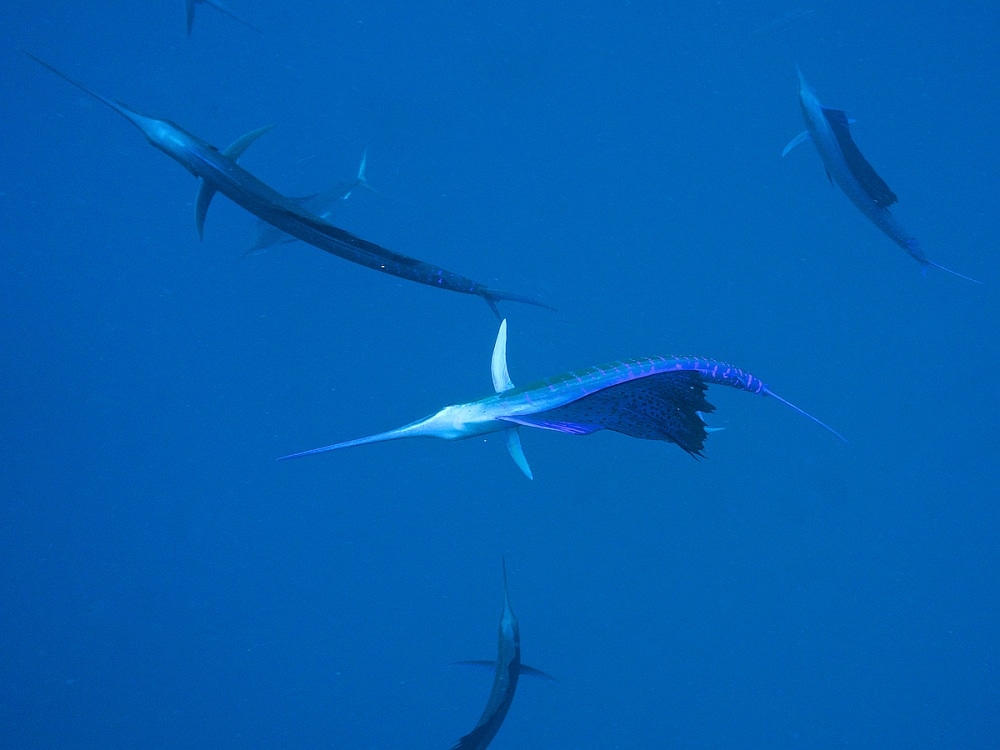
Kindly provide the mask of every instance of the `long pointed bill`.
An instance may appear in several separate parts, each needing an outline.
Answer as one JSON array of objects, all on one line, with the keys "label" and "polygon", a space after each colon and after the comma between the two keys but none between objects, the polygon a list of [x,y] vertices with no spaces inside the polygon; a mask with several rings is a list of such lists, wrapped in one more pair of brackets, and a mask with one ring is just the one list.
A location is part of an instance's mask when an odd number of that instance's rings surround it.
[{"label": "long pointed bill", "polygon": [[431,418],[426,418],[402,427],[373,435],[300,452],[283,456],[275,460],[280,461],[362,445],[411,437],[427,436],[428,432],[421,429]]}]

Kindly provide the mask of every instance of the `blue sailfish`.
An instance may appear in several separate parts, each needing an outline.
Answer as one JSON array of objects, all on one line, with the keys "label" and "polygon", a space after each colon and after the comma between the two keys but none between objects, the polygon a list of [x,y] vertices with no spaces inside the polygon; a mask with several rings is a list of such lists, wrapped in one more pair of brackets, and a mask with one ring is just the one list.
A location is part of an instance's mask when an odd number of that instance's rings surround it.
[{"label": "blue sailfish", "polygon": [[411,437],[431,437],[456,440],[503,431],[511,457],[529,480],[533,476],[521,445],[519,428],[524,426],[583,436],[605,429],[638,438],[674,443],[693,457],[700,457],[709,430],[702,416],[716,410],[704,397],[709,384],[723,385],[778,400],[845,440],[838,432],[775,393],[762,380],[734,366],[711,359],[696,357],[655,357],[627,360],[570,372],[517,388],[511,383],[506,358],[507,322],[501,322],[490,366],[495,394],[468,403],[446,406],[438,412],[397,429],[281,457],[284,460],[366,444]]},{"label": "blue sailfish", "polygon": [[851,121],[843,111],[824,107],[799,70],[799,99],[807,129],[792,139],[782,152],[783,157],[798,145],[808,140],[812,141],[820,156],[830,181],[836,183],[853,204],[878,228],[925,268],[934,267],[975,283],[981,282],[945,267],[927,258],[917,239],[896,220],[889,209],[899,199],[865,158],[851,137],[849,125]]},{"label": "blue sailfish", "polygon": [[171,122],[141,114],[119,102],[96,93],[29,52],[24,53],[65,80],[112,109],[142,132],[149,143],[178,162],[201,181],[195,207],[196,228],[201,237],[208,208],[215,193],[221,193],[252,214],[284,233],[333,255],[377,271],[433,287],[481,297],[499,319],[498,302],[504,300],[521,302],[551,309],[548,305],[527,296],[495,290],[471,279],[414,258],[397,253],[356,236],[325,221],[304,208],[300,201],[286,197],[237,164],[238,159],[254,141],[271,128],[263,127],[244,135],[222,151]]},{"label": "blue sailfish", "polygon": [[503,563],[504,602],[499,627],[498,652],[496,661],[463,661],[458,664],[488,667],[494,669],[494,680],[488,702],[474,728],[454,745],[452,750],[485,750],[497,734],[511,706],[520,675],[526,675],[555,680],[550,675],[521,663],[521,657],[519,623],[510,606],[505,561]]}]

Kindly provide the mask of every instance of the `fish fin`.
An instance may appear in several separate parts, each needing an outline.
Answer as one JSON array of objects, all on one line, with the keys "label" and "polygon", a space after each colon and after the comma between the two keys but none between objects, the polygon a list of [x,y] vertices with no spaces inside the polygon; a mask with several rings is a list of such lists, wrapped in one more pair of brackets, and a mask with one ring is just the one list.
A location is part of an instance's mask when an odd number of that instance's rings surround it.
[{"label": "fish fin", "polygon": [[556,678],[543,671],[533,667],[526,665],[522,663],[519,668],[519,674],[523,676],[529,676],[555,682]]},{"label": "fish fin", "polygon": [[848,117],[844,111],[823,107],[821,110],[834,135],[849,170],[873,202],[885,209],[897,202],[898,198],[863,155],[851,137]]},{"label": "fish fin", "polygon": [[786,145],[781,154],[782,157],[786,156],[789,152],[802,143],[806,141],[810,140],[810,135],[808,130],[801,132]]},{"label": "fish fin", "polygon": [[765,386],[762,392],[765,395],[772,397],[814,422],[835,435],[846,444],[850,444],[845,437],[828,425],[799,407],[773,392],[771,389]]},{"label": "fish fin", "polygon": [[589,435],[604,428],[600,425],[590,424],[583,424],[571,421],[547,417],[543,413],[536,415],[505,416],[498,419],[520,425],[577,435]]},{"label": "fish fin", "polygon": [[492,354],[491,365],[491,374],[494,388],[496,393],[501,393],[513,389],[514,385],[509,377],[506,354],[507,338],[507,319],[502,319]]},{"label": "fish fin", "polygon": [[[202,178],[196,199],[195,208],[195,214],[196,228],[200,238],[203,238],[204,226],[208,208],[217,189]],[[273,125],[268,125],[245,134],[234,141],[220,153],[236,162],[254,141],[274,127]],[[252,249],[261,249],[259,245]]]},{"label": "fish fin", "polygon": [[511,457],[524,474],[529,480],[533,479],[532,472],[523,451],[520,439],[519,430],[517,426],[505,429],[506,444]]},{"label": "fish fin", "polygon": [[933,261],[925,260],[925,265],[936,268],[940,270],[970,282],[982,285],[983,282],[955,271],[949,268],[943,266]]},{"label": "fish fin", "polygon": [[222,153],[234,161],[237,161],[253,142],[273,128],[275,125],[267,125],[249,132],[232,142]]},{"label": "fish fin", "polygon": [[196,228],[200,239],[203,239],[204,225],[208,208],[217,190],[207,181],[201,178],[195,204],[195,214]]},{"label": "fish fin", "polygon": [[383,196],[382,192],[370,184],[367,179],[366,174],[367,153],[369,149],[365,148],[356,177],[355,184],[345,194],[341,196],[345,200],[351,196],[356,189],[361,188],[365,189],[379,196]]},{"label": "fish fin", "polygon": [[187,34],[190,36],[192,32],[195,10],[196,0],[186,0],[186,24]]},{"label": "fish fin", "polygon": [[716,408],[704,398],[707,386],[701,375],[693,371],[675,371],[662,373],[619,383],[589,394],[569,403],[538,414],[503,418],[508,421],[575,434],[589,434],[601,429],[607,429],[633,437],[674,443],[694,457],[701,457],[707,433],[703,416]]}]

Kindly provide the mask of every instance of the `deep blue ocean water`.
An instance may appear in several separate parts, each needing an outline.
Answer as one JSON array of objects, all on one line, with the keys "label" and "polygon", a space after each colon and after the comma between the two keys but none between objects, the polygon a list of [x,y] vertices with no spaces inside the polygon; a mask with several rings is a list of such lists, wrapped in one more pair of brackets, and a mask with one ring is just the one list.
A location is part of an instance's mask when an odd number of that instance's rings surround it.
[{"label": "deep blue ocean water", "polygon": [[[188,39],[182,1],[81,3],[14,0],[0,26],[3,112],[0,133],[0,395],[0,748],[446,748],[474,725],[489,692],[490,674],[449,666],[454,660],[495,657],[504,554],[526,662],[558,677],[556,684],[524,679],[494,748],[995,747],[1000,743],[1000,522],[996,428],[1000,411],[998,214],[1000,9],[995,3],[410,3],[229,0],[260,34],[201,4]],[[847,436],[849,446],[777,402],[713,386],[713,433],[699,462],[674,447],[605,432],[585,438],[522,430],[535,481],[524,479],[496,435],[462,442],[400,441],[276,464],[276,456],[392,428],[449,404],[490,393],[489,358],[497,323],[483,302],[378,274],[297,243],[245,258],[256,220],[218,196],[200,243],[192,221],[196,181],[114,113],[39,67],[18,51],[26,48],[102,92],[223,146],[256,126],[277,125],[240,162],[288,195],[312,194],[351,177],[365,148],[373,187],[337,205],[334,223],[378,243],[502,288],[544,297],[558,312],[505,303],[514,383],[618,358],[695,353],[739,364]],[[780,158],[781,147],[804,127],[797,99],[797,63],[825,104],[848,111],[857,143],[900,198],[895,215],[919,237],[933,260],[985,281],[982,287],[917,266],[830,187],[811,145]]]}]

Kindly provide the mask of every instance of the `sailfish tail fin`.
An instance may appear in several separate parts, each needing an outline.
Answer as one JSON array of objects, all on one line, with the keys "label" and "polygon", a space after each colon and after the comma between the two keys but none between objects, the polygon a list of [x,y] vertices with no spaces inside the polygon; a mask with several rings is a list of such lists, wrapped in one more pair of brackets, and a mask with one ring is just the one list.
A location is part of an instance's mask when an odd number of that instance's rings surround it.
[{"label": "sailfish tail fin", "polygon": [[835,435],[846,444],[850,444],[843,435],[822,421],[807,412],[774,392],[769,388],[765,386],[762,393],[775,399],[824,428]]},{"label": "sailfish tail fin", "polygon": [[530,296],[490,289],[484,286],[480,286],[473,291],[474,294],[483,298],[489,306],[498,319],[503,320],[497,303],[501,301],[509,301],[521,303],[543,308],[554,312],[556,308],[540,300]]},{"label": "sailfish tail fin", "polygon": [[930,260],[925,260],[925,267],[929,266],[943,271],[959,278],[969,281],[973,283],[982,285],[983,282],[963,274],[941,265],[940,264]]}]

